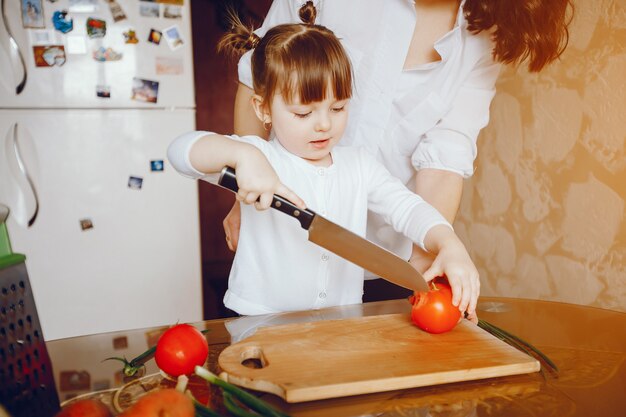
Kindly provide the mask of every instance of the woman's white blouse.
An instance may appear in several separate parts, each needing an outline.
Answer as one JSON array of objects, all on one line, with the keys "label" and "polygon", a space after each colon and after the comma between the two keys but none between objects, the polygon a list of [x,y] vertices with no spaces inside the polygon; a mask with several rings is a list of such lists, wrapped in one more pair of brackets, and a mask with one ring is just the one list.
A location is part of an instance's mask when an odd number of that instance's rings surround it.
[{"label": "woman's white blouse", "polygon": [[[501,66],[492,59],[493,44],[488,33],[473,35],[467,30],[467,24],[460,7],[455,28],[437,41],[434,46],[442,59],[430,73],[427,81],[418,83],[412,90],[399,95],[397,87],[416,22],[416,13],[411,0],[314,0],[318,13],[316,22],[329,28],[341,39],[353,62],[356,82],[348,129],[345,136],[353,139],[355,145],[365,146],[405,183],[409,182],[416,169],[434,168],[452,171],[467,177],[472,176],[478,131],[488,123],[489,106],[495,92],[495,83]],[[261,36],[270,28],[280,23],[299,23],[298,11],[303,2],[299,0],[274,0],[264,23],[256,32]],[[250,51],[239,62],[239,81],[252,88]]]},{"label": "woman's white blouse", "polygon": [[[472,176],[474,170],[473,163],[477,153],[476,142],[479,131],[488,123],[490,103],[495,93],[495,84],[501,65],[493,60],[490,33],[470,34],[460,6],[455,27],[435,43],[434,47],[442,58],[411,88],[398,86],[417,18],[413,2],[409,0],[314,0],[318,13],[316,22],[331,29],[341,40],[351,58],[355,75],[355,85],[344,145],[363,146],[382,163],[395,176],[410,187],[417,169],[430,168],[452,171],[464,177]],[[280,23],[299,23],[298,11],[303,2],[299,0],[274,0],[263,25],[255,32],[261,36],[270,28]],[[410,256],[410,244],[384,225],[380,218],[372,215],[368,229],[368,237],[402,256]],[[239,81],[252,88],[250,51],[239,61]]]}]

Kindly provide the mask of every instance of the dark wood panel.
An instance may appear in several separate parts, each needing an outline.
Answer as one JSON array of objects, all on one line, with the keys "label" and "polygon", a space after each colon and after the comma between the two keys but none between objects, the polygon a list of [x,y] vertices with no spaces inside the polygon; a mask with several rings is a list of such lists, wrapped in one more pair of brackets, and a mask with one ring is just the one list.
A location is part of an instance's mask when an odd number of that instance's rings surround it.
[{"label": "dark wood panel", "polygon": [[[200,130],[208,130],[223,133],[230,133],[233,129],[233,113],[234,101],[237,85],[237,61],[216,53],[217,42],[226,29],[225,12],[230,7],[236,10],[245,21],[261,22],[271,3],[270,0],[229,1],[213,0],[192,0],[191,5],[194,66],[194,76],[196,96],[196,127]],[[233,195],[229,192],[202,181],[198,183],[201,236],[201,246],[203,285],[204,319],[209,319],[229,316],[233,314],[223,306],[222,298],[226,290],[228,277],[233,257],[225,242],[222,221],[229,211],[234,201]]]}]

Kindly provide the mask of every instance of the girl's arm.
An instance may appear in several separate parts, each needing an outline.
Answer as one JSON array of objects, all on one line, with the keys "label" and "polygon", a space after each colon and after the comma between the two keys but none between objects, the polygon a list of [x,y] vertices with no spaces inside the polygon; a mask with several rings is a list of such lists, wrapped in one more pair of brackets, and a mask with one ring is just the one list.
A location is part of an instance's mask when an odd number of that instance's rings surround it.
[{"label": "girl's arm", "polygon": [[428,282],[438,276],[446,275],[453,291],[453,302],[460,310],[472,315],[475,310],[479,293],[479,286],[478,272],[464,246],[444,217],[432,206],[404,186],[401,181],[394,177],[374,158],[362,150],[362,172],[368,187],[368,206],[370,210],[379,214],[397,231],[411,239],[415,245],[430,256],[429,268],[422,268],[424,277]]},{"label": "girl's arm", "polygon": [[237,199],[247,204],[254,204],[257,209],[268,209],[275,193],[289,200],[301,208],[305,208],[304,202],[292,191],[281,182],[271,165],[261,150],[250,143],[217,134],[205,132],[192,132],[178,136],[168,149],[168,158],[174,167],[183,174],[195,178],[200,178],[206,175],[219,173],[226,166],[231,166],[236,170],[239,189]]}]

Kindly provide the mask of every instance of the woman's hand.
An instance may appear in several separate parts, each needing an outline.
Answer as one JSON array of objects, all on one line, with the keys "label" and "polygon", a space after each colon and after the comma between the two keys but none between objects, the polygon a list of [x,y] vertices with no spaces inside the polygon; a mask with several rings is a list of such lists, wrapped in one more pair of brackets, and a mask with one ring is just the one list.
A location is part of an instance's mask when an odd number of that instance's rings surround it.
[{"label": "woman's hand", "polygon": [[223,226],[225,234],[225,238],[229,249],[234,252],[237,250],[240,229],[241,215],[241,209],[239,201],[235,201],[231,209],[223,221]]}]

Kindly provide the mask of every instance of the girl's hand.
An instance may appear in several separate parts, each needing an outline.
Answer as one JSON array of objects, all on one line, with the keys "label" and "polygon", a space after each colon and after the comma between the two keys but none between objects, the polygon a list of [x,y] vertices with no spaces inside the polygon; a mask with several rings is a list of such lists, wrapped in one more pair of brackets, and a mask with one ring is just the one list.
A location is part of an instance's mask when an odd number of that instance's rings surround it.
[{"label": "girl's hand", "polygon": [[254,204],[257,210],[264,210],[270,207],[274,194],[279,195],[291,202],[301,209],[305,209],[306,205],[302,199],[290,189],[281,182],[276,173],[262,153],[255,149],[241,156],[235,168],[237,175],[237,182],[239,189],[236,196],[237,200],[246,204]]},{"label": "girl's hand", "polygon": [[469,316],[474,316],[480,290],[479,274],[462,243],[454,233],[448,227],[444,226],[450,231],[445,238],[441,240],[438,253],[430,268],[422,274],[428,282],[438,276],[444,275],[447,277],[452,289],[453,295],[453,304],[459,308],[463,312],[467,312]]}]

